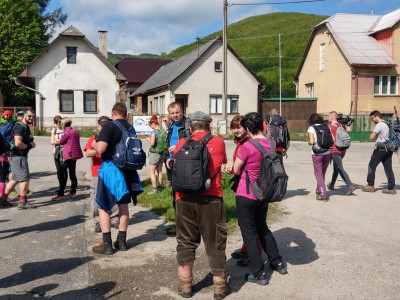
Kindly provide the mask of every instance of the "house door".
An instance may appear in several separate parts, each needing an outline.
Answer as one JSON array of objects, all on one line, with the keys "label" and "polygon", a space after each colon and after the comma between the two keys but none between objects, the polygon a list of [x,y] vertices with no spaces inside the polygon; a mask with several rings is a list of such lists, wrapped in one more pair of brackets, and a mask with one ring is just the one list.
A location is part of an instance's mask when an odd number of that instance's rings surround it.
[{"label": "house door", "polygon": [[181,105],[183,109],[183,113],[185,116],[188,105],[188,95],[184,95],[180,94],[182,95],[175,95],[175,101],[181,104]]}]

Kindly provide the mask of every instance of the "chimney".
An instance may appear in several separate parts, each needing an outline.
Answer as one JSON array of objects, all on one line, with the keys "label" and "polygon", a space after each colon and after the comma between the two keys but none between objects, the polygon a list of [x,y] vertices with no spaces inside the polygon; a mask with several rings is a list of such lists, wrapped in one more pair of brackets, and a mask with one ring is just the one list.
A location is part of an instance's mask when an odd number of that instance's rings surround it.
[{"label": "chimney", "polygon": [[99,51],[107,58],[108,58],[107,43],[107,31],[101,30],[99,30],[98,33]]}]

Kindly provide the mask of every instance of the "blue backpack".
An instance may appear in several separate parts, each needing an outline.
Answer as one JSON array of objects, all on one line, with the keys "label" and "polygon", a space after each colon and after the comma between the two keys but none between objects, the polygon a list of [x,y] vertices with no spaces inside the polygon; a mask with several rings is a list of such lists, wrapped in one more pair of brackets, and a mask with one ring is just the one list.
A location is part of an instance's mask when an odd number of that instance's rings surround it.
[{"label": "blue backpack", "polygon": [[5,123],[0,126],[0,133],[4,140],[4,144],[3,146],[6,150],[5,152],[12,149],[13,147],[14,142],[13,139],[12,130],[15,124],[15,122],[7,122],[9,123]]},{"label": "blue backpack", "polygon": [[131,124],[128,130],[121,124],[117,120],[112,122],[121,130],[122,134],[120,141],[116,146],[115,153],[112,158],[115,165],[119,168],[123,170],[138,170],[142,169],[146,162],[146,155],[142,148],[142,144],[141,140],[137,136],[134,128]]}]

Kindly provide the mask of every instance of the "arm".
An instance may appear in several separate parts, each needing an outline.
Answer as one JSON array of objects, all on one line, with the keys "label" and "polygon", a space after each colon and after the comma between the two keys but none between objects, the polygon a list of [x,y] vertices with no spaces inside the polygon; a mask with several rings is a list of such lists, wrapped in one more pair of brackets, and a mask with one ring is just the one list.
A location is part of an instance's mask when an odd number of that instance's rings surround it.
[{"label": "arm", "polygon": [[51,145],[59,145],[60,141],[59,139],[55,137],[56,129],[53,129],[51,132]]},{"label": "arm", "polygon": [[374,141],[374,139],[375,141],[378,136],[378,134],[374,132],[372,132],[370,136],[370,140]]},{"label": "arm", "polygon": [[154,146],[156,142],[156,138],[154,133],[151,133],[151,135],[146,137],[146,139],[150,144],[151,148],[152,147]]},{"label": "arm", "polygon": [[245,162],[240,159],[238,158],[237,157],[233,165],[233,174],[236,175],[240,175],[242,172],[242,170],[244,163]]},{"label": "arm", "polygon": [[96,152],[97,150],[97,153],[102,154],[105,152],[108,146],[108,143],[101,141],[97,142],[94,140],[92,145]]},{"label": "arm", "polygon": [[308,144],[311,145],[315,144],[314,134],[310,132],[307,134],[309,135],[309,139]]},{"label": "arm", "polygon": [[98,154],[96,150],[94,149],[89,149],[85,150],[85,156],[88,158],[96,156]]}]

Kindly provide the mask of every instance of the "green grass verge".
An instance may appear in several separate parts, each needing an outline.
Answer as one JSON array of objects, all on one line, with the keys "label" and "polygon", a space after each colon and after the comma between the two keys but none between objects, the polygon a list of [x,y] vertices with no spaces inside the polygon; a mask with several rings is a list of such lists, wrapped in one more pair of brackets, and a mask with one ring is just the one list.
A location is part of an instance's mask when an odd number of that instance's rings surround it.
[{"label": "green grass verge", "polygon": [[[149,207],[155,213],[165,217],[167,221],[173,222],[175,219],[174,210],[172,204],[172,188],[164,189],[155,195],[146,195],[152,189],[150,179],[142,180],[142,184],[144,188],[144,192],[138,197],[138,203],[145,207]],[[235,193],[231,189],[231,184],[230,180],[232,176],[228,174],[223,173],[222,185],[227,216],[228,229],[230,233],[237,227],[237,219],[235,199]],[[268,214],[268,218],[282,213],[282,212],[278,204],[273,203],[269,205]]]}]

